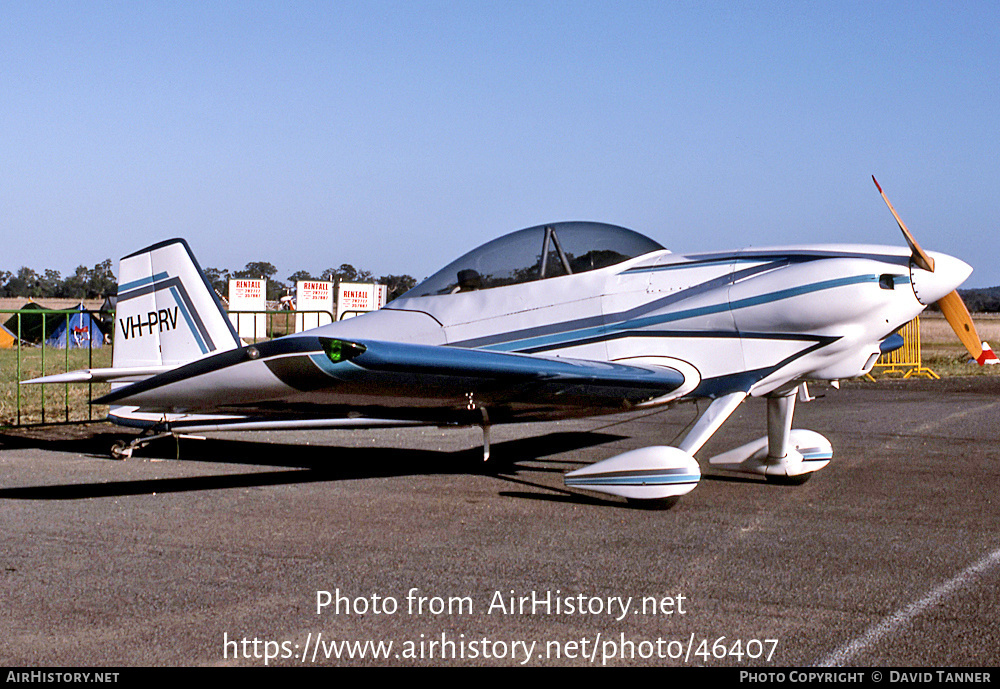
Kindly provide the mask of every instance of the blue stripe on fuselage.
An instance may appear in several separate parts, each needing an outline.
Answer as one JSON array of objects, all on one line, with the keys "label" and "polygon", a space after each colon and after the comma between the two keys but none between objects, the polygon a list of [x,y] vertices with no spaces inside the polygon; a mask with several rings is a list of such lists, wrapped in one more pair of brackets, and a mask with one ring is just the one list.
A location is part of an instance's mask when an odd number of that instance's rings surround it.
[{"label": "blue stripe on fuselage", "polygon": [[671,322],[766,304],[807,294],[854,284],[879,281],[879,275],[870,274],[838,278],[741,299],[734,302],[726,302],[669,313],[643,317],[587,328],[560,332],[545,336],[507,341],[482,347],[484,349],[500,351],[520,351],[572,346],[576,341],[610,338],[624,331],[646,328]]}]

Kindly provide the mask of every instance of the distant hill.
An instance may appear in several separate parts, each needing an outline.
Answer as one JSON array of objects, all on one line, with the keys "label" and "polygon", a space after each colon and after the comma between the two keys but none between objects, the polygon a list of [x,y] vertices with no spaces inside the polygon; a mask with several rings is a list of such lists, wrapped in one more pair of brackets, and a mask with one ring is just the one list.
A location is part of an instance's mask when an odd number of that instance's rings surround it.
[{"label": "distant hill", "polygon": [[960,295],[968,308],[972,312],[1000,312],[1000,286],[975,289],[962,289],[958,290]]}]

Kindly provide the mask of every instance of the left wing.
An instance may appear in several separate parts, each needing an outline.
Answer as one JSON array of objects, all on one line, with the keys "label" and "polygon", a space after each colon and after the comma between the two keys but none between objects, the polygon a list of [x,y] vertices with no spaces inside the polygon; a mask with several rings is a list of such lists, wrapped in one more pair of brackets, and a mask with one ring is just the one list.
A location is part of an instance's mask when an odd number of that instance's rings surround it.
[{"label": "left wing", "polygon": [[675,368],[655,365],[615,363],[438,346],[379,341],[352,341],[314,336],[293,336],[222,352],[117,389],[94,403],[136,405],[143,411],[167,413],[226,413],[275,418],[295,416],[317,418],[358,417],[481,423],[484,409],[488,411],[490,423],[608,413],[668,401],[684,393],[685,374]]}]

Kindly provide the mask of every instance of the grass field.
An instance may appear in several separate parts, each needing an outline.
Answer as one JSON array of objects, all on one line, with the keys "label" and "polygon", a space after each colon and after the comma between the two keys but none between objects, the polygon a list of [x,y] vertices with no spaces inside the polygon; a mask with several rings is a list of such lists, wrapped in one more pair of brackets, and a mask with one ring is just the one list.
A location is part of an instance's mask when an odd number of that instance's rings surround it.
[{"label": "grass field", "polygon": [[[943,376],[969,375],[982,376],[1000,376],[1000,365],[980,366],[969,363],[969,355],[942,314],[934,312],[926,312],[920,317],[922,357],[923,365]],[[995,352],[1000,343],[1000,314],[974,314],[973,318],[978,333],[981,339],[991,344]]]},{"label": "grass field", "polygon": [[[89,401],[110,391],[110,384],[82,385],[17,385],[18,380],[24,381],[42,376],[86,368],[111,367],[112,350],[110,346],[89,351],[46,348],[36,347],[23,347],[18,355],[17,349],[0,349],[0,426],[103,420],[109,409],[105,406],[90,406]],[[258,338],[250,337],[244,339],[249,343],[282,336],[295,331],[295,311],[267,312],[266,325]],[[316,315],[309,311],[306,319],[315,319]],[[66,304],[51,304],[62,308]],[[20,304],[25,300],[13,300]]]},{"label": "grass field", "polygon": [[[90,407],[89,400],[110,391],[109,384],[85,385],[21,385],[19,392],[17,381],[73,370],[111,366],[111,347],[91,350],[71,350],[48,348],[43,349],[38,347],[21,348],[20,357],[16,349],[0,349],[0,425],[30,424],[103,419],[107,413],[107,406]],[[18,395],[20,395],[20,418],[18,414]]]}]

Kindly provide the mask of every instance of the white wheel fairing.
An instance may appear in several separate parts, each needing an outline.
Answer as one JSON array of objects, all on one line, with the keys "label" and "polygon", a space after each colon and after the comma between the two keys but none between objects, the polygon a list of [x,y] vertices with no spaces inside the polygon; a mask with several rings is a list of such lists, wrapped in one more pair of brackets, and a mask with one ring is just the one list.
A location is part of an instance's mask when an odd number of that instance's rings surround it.
[{"label": "white wheel fairing", "polygon": [[626,452],[583,468],[567,473],[564,480],[567,486],[616,495],[630,499],[655,500],[684,495],[695,488],[701,476],[700,468],[693,456],[675,447],[653,446]]},{"label": "white wheel fairing", "polygon": [[831,461],[833,454],[832,445],[825,437],[818,433],[807,429],[792,429],[789,438],[792,449],[785,458],[768,457],[768,440],[766,436],[711,458],[708,463],[713,467],[725,471],[772,476],[796,476],[817,471],[823,468]]}]

